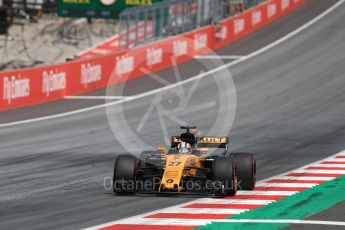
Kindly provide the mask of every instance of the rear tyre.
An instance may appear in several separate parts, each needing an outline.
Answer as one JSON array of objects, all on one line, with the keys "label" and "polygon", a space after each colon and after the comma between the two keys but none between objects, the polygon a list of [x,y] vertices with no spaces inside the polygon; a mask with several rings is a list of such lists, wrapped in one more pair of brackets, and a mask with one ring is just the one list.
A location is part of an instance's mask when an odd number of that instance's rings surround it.
[{"label": "rear tyre", "polygon": [[230,155],[234,158],[236,163],[237,176],[238,184],[238,190],[254,190],[256,181],[256,161],[254,155],[250,153],[234,153]]},{"label": "rear tyre", "polygon": [[236,168],[235,161],[230,157],[218,157],[214,159],[212,167],[213,175],[213,180],[216,184],[221,186],[221,188],[216,190],[216,195],[227,196],[233,196],[236,194],[237,190],[237,183]]},{"label": "rear tyre", "polygon": [[129,155],[122,155],[118,156],[115,162],[113,176],[113,189],[115,193],[120,194],[130,194],[135,192],[136,188],[135,189],[135,184],[138,167],[138,161],[135,156]]}]

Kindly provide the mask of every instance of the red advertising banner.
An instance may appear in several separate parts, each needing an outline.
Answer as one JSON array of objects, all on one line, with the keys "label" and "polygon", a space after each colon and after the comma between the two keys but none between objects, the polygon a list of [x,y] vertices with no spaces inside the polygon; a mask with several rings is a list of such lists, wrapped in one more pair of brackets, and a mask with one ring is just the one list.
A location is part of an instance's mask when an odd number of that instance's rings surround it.
[{"label": "red advertising banner", "polygon": [[92,91],[97,89],[104,88],[109,84],[114,84],[139,77],[145,76],[147,72],[155,72],[170,67],[175,64],[184,62],[192,59],[194,55],[199,55],[209,51],[229,44],[266,25],[288,13],[302,4],[306,0],[269,0],[234,17],[224,20],[218,25],[207,26],[187,33],[119,52],[108,55],[59,64],[35,68],[12,71],[5,71],[0,73],[0,110],[5,110],[34,105],[60,99],[68,95],[76,95]]}]

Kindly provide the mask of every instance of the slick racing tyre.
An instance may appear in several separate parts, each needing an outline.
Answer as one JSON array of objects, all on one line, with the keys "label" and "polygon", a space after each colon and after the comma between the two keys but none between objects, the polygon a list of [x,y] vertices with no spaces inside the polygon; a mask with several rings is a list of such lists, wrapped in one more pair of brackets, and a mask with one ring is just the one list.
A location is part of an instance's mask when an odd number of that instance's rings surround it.
[{"label": "slick racing tyre", "polygon": [[233,196],[236,194],[237,190],[237,181],[236,170],[235,161],[230,157],[218,157],[214,159],[212,167],[213,175],[213,181],[219,185],[220,184],[222,188],[220,188],[217,192],[216,190],[216,195],[229,196]]},{"label": "slick racing tyre", "polygon": [[115,193],[120,194],[126,194],[135,192],[135,184],[138,167],[138,161],[135,156],[129,155],[122,155],[118,156],[115,162],[113,176],[113,188]]},{"label": "slick racing tyre", "polygon": [[237,189],[240,190],[254,190],[256,181],[256,161],[254,155],[250,153],[234,153],[230,155],[232,156],[231,157],[235,159],[237,174],[238,185]]}]

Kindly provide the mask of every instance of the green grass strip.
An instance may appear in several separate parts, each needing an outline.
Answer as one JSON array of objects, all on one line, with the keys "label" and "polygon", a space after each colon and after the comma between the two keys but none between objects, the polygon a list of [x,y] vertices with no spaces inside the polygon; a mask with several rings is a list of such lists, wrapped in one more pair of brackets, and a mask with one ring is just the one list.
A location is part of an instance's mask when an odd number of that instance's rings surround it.
[{"label": "green grass strip", "polygon": [[[345,175],[324,183],[304,191],[262,207],[233,216],[229,219],[265,219],[269,220],[272,219],[287,219],[289,220],[296,219],[300,220],[329,208],[344,200],[345,200]],[[212,223],[197,229],[200,230],[226,230],[230,229],[253,230],[271,230],[280,229],[289,225],[284,223],[234,223],[214,222]]]}]

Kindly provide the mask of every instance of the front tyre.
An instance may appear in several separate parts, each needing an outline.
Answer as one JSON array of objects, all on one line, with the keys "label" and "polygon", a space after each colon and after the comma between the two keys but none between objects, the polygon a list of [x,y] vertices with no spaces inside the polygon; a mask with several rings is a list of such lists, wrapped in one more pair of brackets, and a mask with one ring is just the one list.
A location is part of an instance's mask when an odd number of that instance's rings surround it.
[{"label": "front tyre", "polygon": [[136,178],[138,167],[138,162],[137,158],[131,155],[122,155],[118,156],[115,162],[113,176],[113,189],[116,194],[126,194],[135,192],[136,188]]}]

